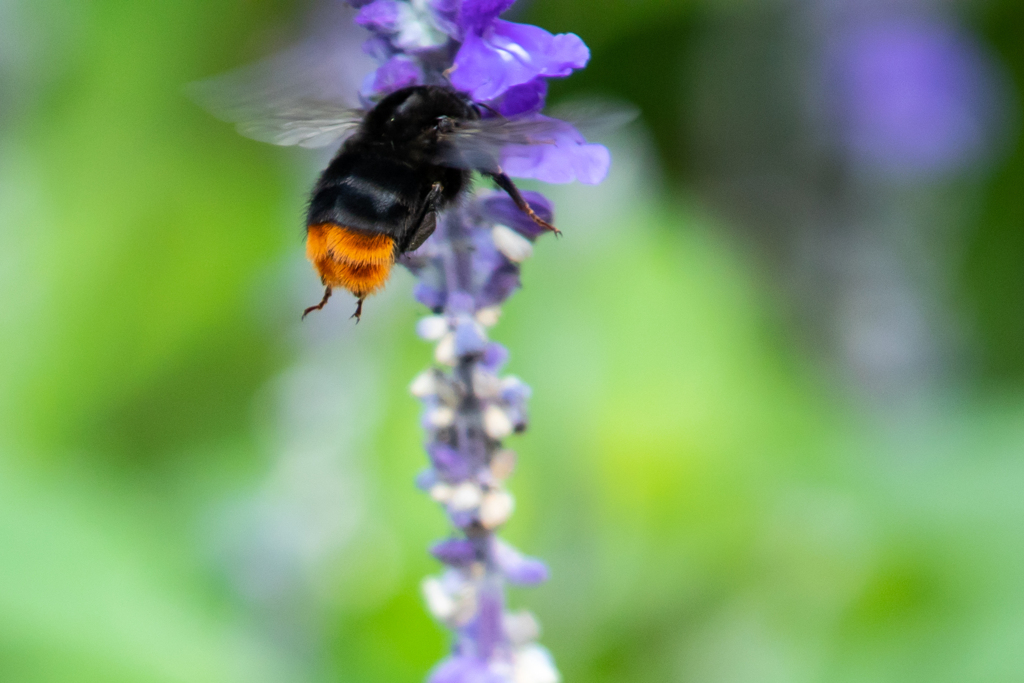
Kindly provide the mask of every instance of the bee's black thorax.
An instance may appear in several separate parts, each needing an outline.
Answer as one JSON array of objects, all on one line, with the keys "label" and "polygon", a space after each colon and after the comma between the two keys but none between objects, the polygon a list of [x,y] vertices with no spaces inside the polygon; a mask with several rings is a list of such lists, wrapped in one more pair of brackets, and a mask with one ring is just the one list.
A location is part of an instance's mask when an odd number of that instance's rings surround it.
[{"label": "bee's black thorax", "polygon": [[365,116],[358,130],[344,145],[320,178],[311,197],[307,225],[333,223],[369,233],[384,233],[394,238],[400,250],[412,232],[416,230],[431,189],[437,182],[444,188],[437,209],[452,202],[469,183],[469,171],[437,165],[434,161],[437,149],[437,127],[445,119],[477,119],[479,114],[464,97],[449,89],[436,86],[415,86],[397,91],[385,98]]}]

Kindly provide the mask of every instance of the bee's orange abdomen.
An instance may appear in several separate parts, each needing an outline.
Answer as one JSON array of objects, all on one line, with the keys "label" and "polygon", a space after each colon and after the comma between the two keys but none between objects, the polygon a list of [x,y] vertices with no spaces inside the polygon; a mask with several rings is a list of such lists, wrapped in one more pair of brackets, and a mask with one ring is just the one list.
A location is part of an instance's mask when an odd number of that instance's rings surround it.
[{"label": "bee's orange abdomen", "polygon": [[319,273],[324,284],[333,287],[344,287],[360,299],[382,288],[388,279],[394,259],[394,239],[384,234],[368,235],[334,224],[329,223],[308,226],[306,248],[307,256]]}]

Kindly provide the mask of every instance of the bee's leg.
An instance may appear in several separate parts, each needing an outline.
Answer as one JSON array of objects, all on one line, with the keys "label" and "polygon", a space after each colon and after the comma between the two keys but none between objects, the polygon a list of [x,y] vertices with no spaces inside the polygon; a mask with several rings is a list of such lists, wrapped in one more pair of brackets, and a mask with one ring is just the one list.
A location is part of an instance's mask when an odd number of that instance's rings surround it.
[{"label": "bee's leg", "polygon": [[508,194],[515,203],[517,207],[541,227],[549,231],[554,232],[556,236],[560,236],[561,232],[552,225],[538,216],[522,196],[517,187],[509,177],[503,173],[498,172],[496,173],[484,173],[493,179],[498,186]]},{"label": "bee's leg", "polygon": [[302,320],[310,313],[315,310],[321,310],[326,304],[332,294],[332,286],[327,285],[322,299],[319,304],[306,308],[302,315]]},{"label": "bee's leg", "polygon": [[356,324],[360,323],[364,298],[360,297],[357,301],[357,307],[355,313],[350,317],[356,319]]},{"label": "bee's leg", "polygon": [[401,252],[413,251],[423,244],[436,229],[437,205],[443,194],[443,187],[441,183],[435,181],[424,202],[422,211],[414,223],[415,227],[406,242],[401,248]]}]

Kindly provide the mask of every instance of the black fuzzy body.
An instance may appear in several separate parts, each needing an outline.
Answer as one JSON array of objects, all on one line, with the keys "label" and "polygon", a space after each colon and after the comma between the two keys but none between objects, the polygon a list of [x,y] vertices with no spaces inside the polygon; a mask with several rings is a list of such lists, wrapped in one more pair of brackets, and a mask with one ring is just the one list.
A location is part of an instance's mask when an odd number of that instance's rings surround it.
[{"label": "black fuzzy body", "polygon": [[438,165],[435,161],[437,157],[439,126],[446,120],[474,120],[480,117],[471,103],[454,91],[440,86],[413,86],[396,91],[382,100],[368,112],[356,131],[342,146],[313,189],[307,216],[307,225],[333,224],[368,234],[385,234],[394,240],[397,253],[415,249],[433,232],[436,213],[452,203],[468,187],[471,173],[466,170]]}]

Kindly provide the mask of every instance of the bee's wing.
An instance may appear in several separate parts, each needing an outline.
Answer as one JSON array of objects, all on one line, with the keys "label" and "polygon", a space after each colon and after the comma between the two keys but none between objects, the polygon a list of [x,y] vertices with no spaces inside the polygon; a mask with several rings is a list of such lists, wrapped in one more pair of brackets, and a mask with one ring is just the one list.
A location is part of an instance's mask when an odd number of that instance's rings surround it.
[{"label": "bee's wing", "polygon": [[329,104],[296,102],[283,105],[277,109],[270,108],[234,119],[223,117],[230,121],[235,119],[239,133],[253,139],[281,146],[299,146],[307,148],[320,148],[339,142],[355,130],[363,116],[363,112]]},{"label": "bee's wing", "polygon": [[359,41],[344,34],[344,24],[328,27],[322,34],[260,62],[188,86],[187,91],[190,96],[220,119],[237,124],[238,132],[257,140],[285,146],[321,147],[337,142],[354,130],[364,114],[356,96],[363,76],[373,69],[372,61],[359,50]]},{"label": "bee's wing", "polygon": [[439,135],[438,164],[493,173],[500,172],[500,161],[504,152],[517,148],[547,145],[572,144],[583,144],[624,125],[636,118],[637,110],[623,106],[611,106],[603,103],[573,104],[555,111],[559,118],[534,114],[513,118],[496,117],[471,121],[458,121],[451,132]]},{"label": "bee's wing", "polygon": [[527,145],[554,144],[559,131],[569,124],[561,121],[535,115],[527,117],[506,119],[498,117],[473,121],[458,121],[451,132],[439,135],[438,163],[448,166],[494,173],[500,172],[501,151],[510,145]]}]

